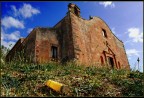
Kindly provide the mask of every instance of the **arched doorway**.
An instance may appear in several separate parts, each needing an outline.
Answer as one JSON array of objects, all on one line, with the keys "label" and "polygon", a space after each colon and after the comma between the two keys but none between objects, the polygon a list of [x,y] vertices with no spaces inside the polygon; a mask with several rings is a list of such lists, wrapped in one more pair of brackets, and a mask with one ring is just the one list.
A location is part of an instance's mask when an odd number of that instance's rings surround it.
[{"label": "arched doorway", "polygon": [[112,68],[118,67],[117,66],[117,65],[116,61],[117,63],[116,58],[114,53],[107,45],[107,47],[103,52],[105,58],[105,62]]},{"label": "arched doorway", "polygon": [[114,61],[112,57],[108,56],[107,55],[108,60],[108,64],[113,68],[114,68]]}]

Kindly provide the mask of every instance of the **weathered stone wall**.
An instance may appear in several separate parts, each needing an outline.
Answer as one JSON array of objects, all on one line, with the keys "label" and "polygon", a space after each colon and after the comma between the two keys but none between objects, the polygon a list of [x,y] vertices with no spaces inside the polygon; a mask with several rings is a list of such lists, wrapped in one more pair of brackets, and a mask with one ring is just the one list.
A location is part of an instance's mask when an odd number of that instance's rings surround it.
[{"label": "weathered stone wall", "polygon": [[23,59],[24,61],[24,57],[28,62],[35,62],[35,40],[36,36],[35,31],[34,29],[25,39],[23,38],[24,39],[19,39],[18,41],[10,51],[7,55],[6,59],[7,61],[11,61],[12,59],[19,60],[19,61]]},{"label": "weathered stone wall", "polygon": [[20,38],[9,52],[6,56],[6,61],[11,61],[12,59],[16,59],[16,55],[17,57],[16,53],[19,52],[20,52],[20,48],[22,47],[22,43],[24,39],[25,38]]},{"label": "weathered stone wall", "polygon": [[35,56],[35,47],[36,33],[36,29],[34,29],[24,40],[22,44],[22,49],[20,50],[24,49],[24,57],[30,62],[35,62],[36,61]]},{"label": "weathered stone wall", "polygon": [[[107,50],[106,42],[109,46],[112,51],[115,54],[116,58],[116,62],[114,63],[120,62],[120,65],[125,66],[123,65],[127,66],[128,64],[128,63],[124,48],[123,49],[123,44],[121,41],[114,37],[114,36],[109,28],[104,21],[97,17],[93,17],[93,19],[87,20],[85,20],[76,16],[72,13],[70,13],[71,18],[72,28],[73,40],[75,57],[77,58],[79,63],[86,64],[86,65],[98,63],[98,62],[101,63],[101,57],[105,58],[102,52]],[[107,38],[105,38],[102,34],[102,29],[104,29],[105,30],[107,34]],[[106,63],[105,61],[104,59],[104,63]]]},{"label": "weathered stone wall", "polygon": [[[58,23],[52,28],[41,28],[39,27],[34,29],[25,39],[20,46],[22,48],[14,48],[15,51],[20,51],[24,49],[24,54],[25,58],[31,61],[31,62],[38,63],[46,63],[50,61],[52,59],[51,54],[51,46],[55,46],[58,47],[58,59],[63,62],[70,60],[72,60],[74,57],[74,53],[73,44],[71,28],[70,19],[69,14],[68,14]],[[12,51],[11,49],[11,53],[15,53]],[[13,55],[10,56],[13,58]],[[16,47],[18,46],[20,45],[16,45]]]},{"label": "weathered stone wall", "polygon": [[37,63],[45,63],[50,61],[52,57],[51,56],[51,47],[52,45],[58,47],[58,59],[63,62],[65,62],[69,60],[72,60],[74,57],[74,52],[73,45],[72,34],[70,20],[69,14],[68,14],[52,28],[51,29],[47,28],[37,28],[36,33],[36,44],[35,48],[36,58]]},{"label": "weathered stone wall", "polygon": [[119,41],[115,36],[114,38],[115,43],[116,41],[117,48],[116,46],[117,52],[116,50],[117,55],[118,56],[116,56],[119,61],[122,68],[125,68],[130,69],[129,65],[128,67],[129,64],[125,50],[124,44],[120,42]]},{"label": "weathered stone wall", "polygon": [[[19,41],[17,43],[13,49],[10,52],[8,56],[9,58],[13,58],[14,52],[15,51],[20,51],[24,48],[24,53],[26,58],[33,62],[38,63],[45,63],[49,62],[52,58],[51,51],[51,47],[55,45],[58,49],[58,59],[63,62],[69,61],[70,60],[77,59],[77,63],[83,64],[88,66],[91,65],[96,65],[107,64],[108,60],[108,56],[109,57],[113,58],[115,67],[120,68],[129,68],[128,64],[129,65],[127,57],[125,51],[123,43],[113,34],[107,24],[101,19],[97,17],[93,17],[92,19],[88,20],[82,19],[79,15],[73,14],[70,10],[65,17],[60,21],[52,28],[39,28],[41,27],[36,28],[25,38],[23,42]],[[103,28],[106,32],[107,37],[103,37],[102,30]],[[21,48],[16,48],[19,47]]]},{"label": "weathered stone wall", "polygon": [[71,24],[69,14],[67,14],[59,23],[54,26],[54,27],[57,31],[58,37],[60,48],[59,47],[60,51],[60,58],[62,62],[69,61],[67,60],[72,60],[74,57],[74,49],[73,44],[72,33],[71,29],[72,31],[71,26]]},{"label": "weathered stone wall", "polygon": [[[57,34],[55,29],[41,28],[37,28],[36,33],[36,43],[35,47],[36,59],[37,63],[46,63],[51,60],[51,46],[54,45],[59,47],[59,44],[57,38]],[[59,52],[57,53],[59,54]],[[59,59],[59,55],[58,56]]]}]

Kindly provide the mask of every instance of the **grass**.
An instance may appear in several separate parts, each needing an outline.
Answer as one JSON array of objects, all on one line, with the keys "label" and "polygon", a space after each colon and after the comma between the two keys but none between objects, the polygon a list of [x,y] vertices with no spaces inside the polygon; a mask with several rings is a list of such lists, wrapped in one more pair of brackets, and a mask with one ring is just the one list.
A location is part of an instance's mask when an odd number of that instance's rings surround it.
[{"label": "grass", "polygon": [[[69,62],[65,64],[60,64],[53,62],[52,62],[45,64],[38,65],[32,64],[26,64],[19,62],[13,62],[9,63],[1,64],[1,96],[7,97],[11,96],[28,97],[26,96],[34,97],[32,96],[41,97],[47,97],[45,96],[52,97],[58,97],[65,96],[80,97],[85,96],[94,97],[122,97],[127,96],[125,97],[136,96],[142,96],[144,95],[143,90],[144,86],[143,85],[144,82],[143,77],[143,73],[141,73],[137,71],[128,71],[123,69],[121,70],[112,69],[108,68],[105,66],[101,68],[99,67],[100,68],[93,66],[86,67],[82,65],[78,65],[72,62]],[[45,83],[49,79],[62,83],[66,85],[70,88],[71,92],[68,94],[64,94],[58,93],[46,86]]]}]

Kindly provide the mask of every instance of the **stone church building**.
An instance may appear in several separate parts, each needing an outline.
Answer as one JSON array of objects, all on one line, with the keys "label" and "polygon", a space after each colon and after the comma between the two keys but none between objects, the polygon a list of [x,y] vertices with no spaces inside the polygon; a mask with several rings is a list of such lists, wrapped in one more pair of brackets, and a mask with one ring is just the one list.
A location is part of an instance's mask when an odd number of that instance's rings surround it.
[{"label": "stone church building", "polygon": [[92,17],[91,16],[89,20],[83,19],[80,15],[80,8],[74,4],[70,3],[68,6],[68,11],[65,17],[57,23],[54,27],[50,28],[38,27],[33,29],[29,35],[25,38],[20,38],[14,46],[7,55],[6,58],[7,61],[11,61],[14,58],[18,59],[19,58],[17,53],[21,51],[22,52],[24,53],[24,57],[30,61],[30,62],[42,64],[42,63],[46,63],[52,60],[57,61],[65,62],[67,61],[74,60],[78,63],[87,65],[102,64],[100,65],[106,64],[114,68],[125,68],[129,69],[129,64],[125,50],[123,42],[116,37],[108,26],[101,18],[97,17]]}]

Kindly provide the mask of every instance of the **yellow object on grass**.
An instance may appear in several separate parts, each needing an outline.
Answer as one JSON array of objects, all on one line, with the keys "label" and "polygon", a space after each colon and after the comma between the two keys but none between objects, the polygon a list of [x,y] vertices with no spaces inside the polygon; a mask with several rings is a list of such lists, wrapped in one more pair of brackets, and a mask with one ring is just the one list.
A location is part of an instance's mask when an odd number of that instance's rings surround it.
[{"label": "yellow object on grass", "polygon": [[63,84],[50,80],[49,79],[46,83],[47,86],[58,92],[62,92],[61,91]]}]

